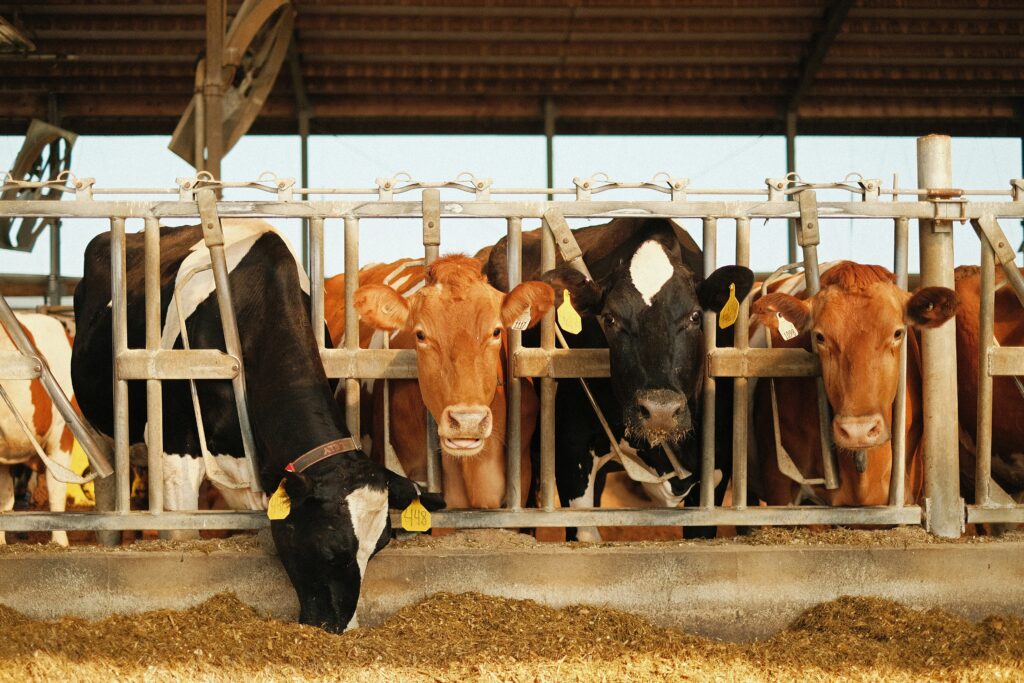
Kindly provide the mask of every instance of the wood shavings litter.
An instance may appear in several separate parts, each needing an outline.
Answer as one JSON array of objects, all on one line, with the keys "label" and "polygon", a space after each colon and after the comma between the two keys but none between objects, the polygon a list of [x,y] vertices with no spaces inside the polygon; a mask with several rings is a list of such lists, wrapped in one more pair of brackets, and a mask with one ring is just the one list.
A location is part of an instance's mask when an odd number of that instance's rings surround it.
[{"label": "wood shavings litter", "polygon": [[1024,680],[1024,619],[992,616],[976,624],[939,610],[915,611],[885,599],[844,598],[809,609],[787,629],[767,640],[746,644],[726,643],[651,625],[640,617],[612,610],[583,606],[555,609],[534,602],[481,595],[439,593],[418,604],[402,609],[378,628],[360,629],[338,636],[310,627],[266,619],[230,595],[219,595],[191,609],[114,616],[94,622],[70,617],[51,622],[31,621],[11,609],[0,607],[0,680],[239,681],[289,680],[338,681],[644,681],[658,679],[709,681],[927,681]]}]

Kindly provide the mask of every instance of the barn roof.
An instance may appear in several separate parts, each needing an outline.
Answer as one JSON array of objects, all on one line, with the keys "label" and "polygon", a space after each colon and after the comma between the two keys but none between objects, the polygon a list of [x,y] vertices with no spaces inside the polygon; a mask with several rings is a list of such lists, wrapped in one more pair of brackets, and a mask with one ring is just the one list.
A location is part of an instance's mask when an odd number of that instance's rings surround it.
[{"label": "barn roof", "polygon": [[[296,67],[312,109],[312,133],[543,133],[545,101],[553,103],[559,133],[782,133],[788,109],[796,111],[801,134],[888,134],[1023,135],[1024,129],[1024,2],[1017,0],[654,0],[295,0]],[[201,0],[0,1],[0,14],[35,44],[35,52],[0,54],[0,133],[23,133],[31,116],[44,119],[55,103],[64,126],[81,134],[171,133],[193,93],[196,58],[204,48],[205,2]],[[251,133],[296,133],[298,105],[291,70],[286,63]]]}]

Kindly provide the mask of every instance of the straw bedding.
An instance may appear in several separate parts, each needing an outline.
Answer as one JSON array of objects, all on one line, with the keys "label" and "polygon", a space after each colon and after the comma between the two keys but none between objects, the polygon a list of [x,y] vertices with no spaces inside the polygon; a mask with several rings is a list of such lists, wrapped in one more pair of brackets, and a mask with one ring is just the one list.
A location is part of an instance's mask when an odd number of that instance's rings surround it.
[{"label": "straw bedding", "polygon": [[945,681],[1024,680],[1024,619],[992,616],[976,624],[939,610],[915,611],[890,601],[871,598],[844,598],[809,609],[787,629],[768,640],[746,644],[724,643],[652,625],[637,616],[611,610],[579,606],[558,610],[532,602],[480,595],[439,593],[419,604],[402,609],[378,628],[359,629],[340,636],[296,624],[265,619],[230,595],[219,595],[189,610],[114,616],[94,622],[69,617],[53,622],[33,621],[8,608],[0,607],[0,680],[37,681],[192,681],[336,680],[357,681],[614,681],[664,679],[707,681]]}]

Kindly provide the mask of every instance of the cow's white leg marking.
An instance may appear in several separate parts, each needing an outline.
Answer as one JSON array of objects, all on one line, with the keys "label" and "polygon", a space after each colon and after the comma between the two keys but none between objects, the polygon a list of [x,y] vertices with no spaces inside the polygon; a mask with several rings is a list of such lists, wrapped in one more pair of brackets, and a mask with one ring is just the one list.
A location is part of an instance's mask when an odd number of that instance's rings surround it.
[{"label": "cow's white leg marking", "polygon": [[[349,512],[354,533],[358,543],[356,559],[361,579],[364,575],[366,566],[384,531],[388,516],[388,496],[387,491],[364,486],[350,493],[345,499]],[[358,627],[357,613],[354,612],[345,630]]]},{"label": "cow's white leg marking", "polygon": [[[198,509],[199,490],[205,474],[205,467],[202,458],[189,455],[164,454],[163,462],[164,490],[164,508],[170,511],[193,511]],[[198,531],[184,530],[175,530],[166,533],[167,538],[179,541],[199,538]],[[161,537],[165,536],[162,532]]]},{"label": "cow's white leg marking", "polygon": [[[10,466],[5,464],[0,464],[0,512],[7,512],[13,510],[15,499],[13,481],[10,471]],[[4,531],[0,531],[0,546],[6,543]]]},{"label": "cow's white leg marking", "polygon": [[[211,481],[221,494],[230,509],[237,510],[266,510],[267,502],[266,495],[254,493],[251,488],[237,489],[221,486],[211,479]],[[220,454],[212,456],[223,473],[233,482],[239,482],[248,481],[250,477],[249,465],[247,459]]]},{"label": "cow's white leg marking", "polygon": [[[590,451],[591,459],[591,469],[588,476],[587,486],[582,495],[569,501],[569,505],[571,509],[589,508],[594,508],[595,488],[596,475],[600,464],[594,451]],[[577,540],[584,542],[601,542],[601,537],[597,528],[593,526],[577,527]]]},{"label": "cow's white leg marking", "polygon": [[629,274],[632,284],[640,294],[646,304],[650,306],[653,298],[673,275],[674,270],[662,245],[653,239],[643,243],[634,254],[630,264]]}]

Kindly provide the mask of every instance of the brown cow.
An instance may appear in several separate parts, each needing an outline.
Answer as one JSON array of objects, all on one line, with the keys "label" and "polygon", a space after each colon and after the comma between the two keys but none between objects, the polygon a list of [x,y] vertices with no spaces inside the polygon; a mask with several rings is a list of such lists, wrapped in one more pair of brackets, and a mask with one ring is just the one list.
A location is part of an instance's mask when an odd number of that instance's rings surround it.
[{"label": "brown cow", "polygon": [[[921,384],[919,342],[914,327],[937,327],[956,313],[957,295],[947,288],[927,287],[910,294],[897,287],[892,273],[881,267],[840,261],[821,273],[821,290],[813,297],[774,292],[754,302],[752,310],[771,331],[773,347],[810,348],[812,334],[818,346],[826,392],[834,414],[831,437],[839,452],[840,486],[836,491],[813,486],[813,498],[832,506],[885,505],[888,501],[892,454],[890,435],[893,403],[897,389],[900,346],[909,342],[907,380],[906,503],[916,503],[923,491]],[[815,380],[809,378],[775,379],[781,441],[805,479],[822,477]],[[776,455],[768,381],[759,382],[756,392],[754,418],[764,497],[770,506],[800,503],[801,486],[780,472]],[[780,313],[800,334],[786,342],[779,334]],[[859,450],[866,451],[866,466],[859,472],[853,453]]]},{"label": "brown cow", "polygon": [[[980,293],[980,270],[974,266],[962,266],[955,270],[955,288],[961,304],[956,317],[959,415],[961,438],[961,475],[965,498],[973,501],[975,480],[975,445],[977,438],[977,415]],[[1005,491],[1019,500],[1024,491],[1024,396],[1011,377],[996,377],[993,382],[992,446],[992,477]],[[1024,310],[1011,287],[1005,284],[1003,273],[997,269],[994,326],[994,336],[999,346],[1024,346]]]},{"label": "brown cow", "polygon": [[[507,357],[507,327],[527,312],[531,327],[553,306],[554,291],[545,283],[525,282],[506,295],[492,287],[481,273],[481,261],[457,254],[439,259],[428,267],[409,259],[360,271],[360,285],[354,302],[361,316],[360,346],[368,347],[375,330],[393,332],[390,347],[416,349],[419,381],[391,381],[392,443],[409,478],[421,481],[426,479],[424,403],[437,423],[442,453],[443,485],[448,508],[498,508],[504,503],[506,466],[505,443],[506,402],[504,362]],[[529,445],[537,417],[537,400],[531,385],[524,381],[522,395],[521,503],[525,504],[531,478]],[[343,275],[327,281],[328,326],[334,339],[343,338]],[[373,421],[373,456],[383,459],[383,432],[378,420]],[[375,415],[380,413],[383,398],[375,398]]]}]

